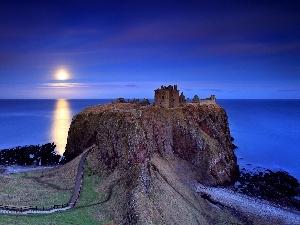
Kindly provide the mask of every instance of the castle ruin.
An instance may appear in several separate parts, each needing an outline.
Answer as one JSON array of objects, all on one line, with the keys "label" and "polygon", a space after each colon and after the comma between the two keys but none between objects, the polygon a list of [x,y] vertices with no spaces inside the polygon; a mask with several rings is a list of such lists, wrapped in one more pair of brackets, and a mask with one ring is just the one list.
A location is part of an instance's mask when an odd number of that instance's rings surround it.
[{"label": "castle ruin", "polygon": [[[159,89],[154,90],[154,104],[155,106],[159,106],[165,108],[170,108],[179,107],[180,105],[187,104],[188,102],[183,94],[183,91],[179,96],[179,90],[177,89],[177,85],[171,86],[173,85],[168,85],[170,86],[163,86]],[[193,103],[202,104],[216,104],[216,100],[215,95],[211,95],[211,97],[210,98],[202,99],[197,98],[193,99]]]},{"label": "castle ruin", "polygon": [[204,105],[205,104],[216,104],[216,99],[215,95],[212,95],[208,98],[203,99],[199,99],[197,95],[196,94],[192,100],[192,103],[196,103]]},{"label": "castle ruin", "polygon": [[179,101],[179,90],[177,89],[177,85],[174,85],[174,87],[170,85],[168,87],[164,86],[161,86],[161,88],[155,90],[154,103],[157,106],[168,108],[178,107],[180,102]]}]

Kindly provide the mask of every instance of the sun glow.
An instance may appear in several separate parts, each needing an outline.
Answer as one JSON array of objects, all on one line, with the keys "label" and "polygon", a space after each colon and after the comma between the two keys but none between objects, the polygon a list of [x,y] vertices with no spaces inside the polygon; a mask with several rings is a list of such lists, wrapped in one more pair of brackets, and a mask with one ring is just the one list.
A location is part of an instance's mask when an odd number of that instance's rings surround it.
[{"label": "sun glow", "polygon": [[69,77],[69,75],[67,71],[63,69],[59,70],[56,74],[56,79],[59,80],[67,80]]}]

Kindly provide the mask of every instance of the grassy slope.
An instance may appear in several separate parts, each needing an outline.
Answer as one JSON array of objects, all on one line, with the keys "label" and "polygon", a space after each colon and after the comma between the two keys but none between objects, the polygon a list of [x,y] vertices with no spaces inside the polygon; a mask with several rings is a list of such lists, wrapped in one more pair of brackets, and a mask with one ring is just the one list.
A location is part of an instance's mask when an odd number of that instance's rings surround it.
[{"label": "grassy slope", "polygon": [[[92,152],[88,157],[86,161],[82,188],[80,197],[75,208],[68,211],[45,215],[10,215],[4,214],[0,215],[0,225],[5,224],[17,224],[21,225],[32,224],[47,225],[80,224],[118,224],[123,221],[127,206],[127,197],[128,191],[123,183],[125,181],[121,177],[122,173],[117,171],[111,175],[101,178],[96,170],[99,166],[95,156]],[[154,156],[152,163],[157,167],[158,171],[153,171],[154,181],[153,191],[151,196],[147,197],[141,194],[142,192],[138,187],[132,190],[139,197],[135,198],[138,207],[135,209],[142,221],[146,221],[150,213],[155,219],[154,224],[194,224],[196,216],[200,224],[208,224],[204,221],[210,221],[209,224],[239,224],[227,211],[214,209],[208,204],[202,200],[196,201],[191,190],[185,185],[178,181],[185,177],[174,174],[175,168],[171,168],[171,164]],[[72,190],[79,160],[81,155],[68,164],[54,170],[38,171],[12,175],[1,176],[1,179],[10,179],[10,181],[1,186],[1,190],[0,205],[5,199],[7,204],[15,204],[23,193],[27,193],[23,199],[28,205],[37,202],[36,198],[32,197],[39,193],[39,196],[43,196],[38,204],[42,205],[47,204],[59,204],[64,203],[70,198]],[[112,194],[110,200],[106,201],[109,195],[109,188],[112,183],[115,183],[112,190]],[[9,194],[10,198],[3,194],[7,190],[15,190]],[[182,171],[185,175],[190,174],[190,171]],[[177,164],[183,165],[181,161]],[[115,221],[109,219],[113,217]]]},{"label": "grassy slope", "polygon": [[[0,203],[2,203],[13,205],[31,205],[50,206],[54,204],[59,204],[68,202],[72,192],[74,184],[74,178],[77,171],[77,167],[80,156],[69,164],[53,170],[47,170],[43,172],[39,171],[35,171],[26,173],[10,175],[2,175],[0,178],[2,182],[0,193]],[[108,212],[106,203],[102,203],[108,193],[104,192],[100,193],[102,182],[98,175],[94,174],[91,168],[86,162],[81,195],[76,205],[75,209],[63,212],[45,215],[10,215],[4,214],[0,215],[0,224],[51,224],[51,225],[58,224],[104,224],[111,221],[108,217]]]}]

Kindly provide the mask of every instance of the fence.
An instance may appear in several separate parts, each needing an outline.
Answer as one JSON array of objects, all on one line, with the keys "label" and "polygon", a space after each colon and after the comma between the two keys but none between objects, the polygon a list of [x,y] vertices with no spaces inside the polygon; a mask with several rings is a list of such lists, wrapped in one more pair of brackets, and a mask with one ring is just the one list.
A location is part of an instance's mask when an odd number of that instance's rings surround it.
[{"label": "fence", "polygon": [[13,206],[0,204],[0,210],[3,210],[11,212],[20,213],[29,212],[27,211],[33,212],[37,212],[41,213],[45,212],[49,212],[53,210],[64,209],[69,209],[74,207],[80,195],[80,193],[82,185],[82,180],[84,168],[84,163],[87,156],[93,149],[95,145],[93,145],[87,149],[83,155],[78,165],[78,168],[76,177],[75,184],[72,196],[69,202],[69,203],[58,205],[54,205],[50,207],[46,207],[30,206]]},{"label": "fence", "polygon": [[20,212],[20,213],[28,211],[49,211],[55,209],[60,209],[67,208],[69,207],[69,203],[65,203],[67,204],[55,205],[48,207],[29,206],[13,206],[0,204],[0,210],[4,210],[16,212]]}]

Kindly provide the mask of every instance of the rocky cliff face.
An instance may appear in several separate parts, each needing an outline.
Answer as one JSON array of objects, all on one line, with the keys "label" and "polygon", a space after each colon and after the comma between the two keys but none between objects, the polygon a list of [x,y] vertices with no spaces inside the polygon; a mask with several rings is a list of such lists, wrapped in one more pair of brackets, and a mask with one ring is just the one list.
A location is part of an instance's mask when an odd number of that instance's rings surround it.
[{"label": "rocky cliff face", "polygon": [[217,104],[207,105],[190,104],[184,107],[167,109],[152,106],[136,108],[134,104],[125,104],[112,104],[99,106],[89,107],[84,110],[73,118],[69,132],[66,153],[74,157],[83,152],[83,150],[93,144],[96,144],[99,152],[99,159],[105,172],[110,173],[116,168],[119,167],[126,170],[136,163],[141,164],[149,165],[151,158],[154,153],[158,153],[163,159],[166,154],[172,154],[189,162],[198,173],[197,180],[203,183],[211,185],[222,185],[231,183],[236,170],[236,158],[232,150],[231,144],[231,139],[226,112]]},{"label": "rocky cliff face", "polygon": [[[202,206],[197,206],[198,200],[191,209],[191,203],[186,204],[186,213],[194,213],[196,217],[186,218],[180,217],[180,221],[166,222],[175,216],[169,215],[172,210],[159,209],[156,203],[165,204],[162,200],[168,196],[175,199],[180,198],[184,195],[188,202],[195,201],[195,196],[185,189],[186,185],[181,186],[183,181],[190,184],[194,180],[207,185],[224,185],[231,184],[236,173],[236,158],[232,150],[231,138],[226,113],[223,108],[216,104],[209,105],[189,104],[183,107],[167,109],[153,106],[141,107],[127,103],[120,103],[88,107],[73,118],[69,131],[66,152],[67,157],[72,158],[82,153],[84,149],[95,143],[97,147],[91,156],[101,177],[108,177],[119,173],[118,190],[123,190],[118,199],[120,207],[119,212],[124,212],[118,216],[130,224],[164,223],[168,224],[185,223],[182,219],[187,220],[192,224],[202,220],[202,224],[209,223],[209,216],[204,216],[198,212]],[[171,206],[173,210],[183,204],[182,199]],[[158,209],[160,217],[155,213]],[[215,218],[216,214],[210,217]]]}]

